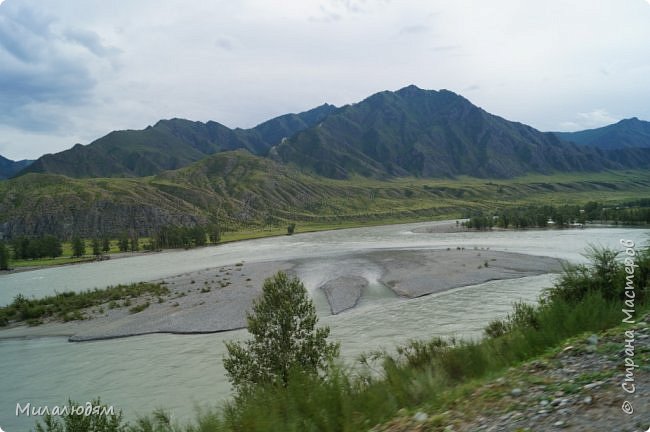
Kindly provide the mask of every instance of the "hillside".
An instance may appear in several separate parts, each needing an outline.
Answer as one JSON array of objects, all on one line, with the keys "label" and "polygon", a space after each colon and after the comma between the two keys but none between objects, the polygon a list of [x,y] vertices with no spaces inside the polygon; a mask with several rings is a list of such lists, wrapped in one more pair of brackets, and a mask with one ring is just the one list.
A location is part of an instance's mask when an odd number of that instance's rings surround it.
[{"label": "hillside", "polygon": [[0,180],[3,179],[9,178],[13,176],[20,171],[31,164],[34,161],[28,160],[14,161],[0,156]]},{"label": "hillside", "polygon": [[642,151],[631,155],[624,152],[613,159],[608,152],[581,147],[561,141],[553,134],[540,132],[524,124],[511,122],[480,109],[461,96],[447,90],[431,91],[410,86],[395,92],[384,91],[371,96],[360,103],[346,106],[328,116],[316,126],[300,132],[271,150],[270,155],[278,159],[314,173],[333,178],[346,178],[354,174],[381,178],[391,176],[442,177],[462,175],[495,178],[508,178],[532,172],[538,173],[599,171],[604,169],[637,168],[646,167],[650,161],[650,151]]},{"label": "hillside", "polygon": [[575,132],[553,132],[556,136],[563,140],[586,146],[609,150],[629,148],[650,148],[650,122],[640,120],[637,118],[631,118],[622,120],[614,124],[599,128]]},{"label": "hillside", "polygon": [[255,154],[265,155],[271,146],[278,143],[283,138],[315,124],[329,113],[337,108],[327,104],[299,114],[287,114],[263,123],[252,129],[232,129],[213,121],[205,123],[179,119],[163,120],[143,130],[114,131],[86,146],[80,144],[60,153],[44,155],[18,174],[38,173],[60,174],[76,178],[111,177],[136,177],[153,175],[162,171],[181,168],[212,154],[224,151],[239,149],[246,149]]},{"label": "hillside", "polygon": [[469,211],[516,203],[537,202],[564,204],[568,202],[595,200],[614,202],[646,197],[650,182],[645,172],[618,172],[583,175],[528,176],[511,180],[491,181],[465,177],[452,180],[401,178],[378,180],[357,177],[342,181],[315,176],[252,154],[244,149],[215,154],[181,169],[163,172],[155,176],[136,178],[108,178],[76,179],[60,175],[32,173],[0,182],[0,232],[6,236],[54,234],[64,239],[76,234],[89,237],[101,234],[117,236],[126,230],[134,231],[145,237],[161,226],[175,225],[190,226],[216,221],[225,230],[286,226],[287,222],[297,222],[301,228],[315,224],[333,227],[351,223],[373,223],[436,217],[457,217]]}]

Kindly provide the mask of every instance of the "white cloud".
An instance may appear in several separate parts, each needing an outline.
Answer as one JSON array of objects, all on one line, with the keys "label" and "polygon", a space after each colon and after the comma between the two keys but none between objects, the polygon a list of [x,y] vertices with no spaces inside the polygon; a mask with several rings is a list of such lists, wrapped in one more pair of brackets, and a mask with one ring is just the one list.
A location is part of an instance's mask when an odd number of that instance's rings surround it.
[{"label": "white cloud", "polygon": [[562,122],[559,128],[563,131],[575,131],[585,129],[591,129],[600,127],[614,123],[620,120],[620,118],[612,115],[605,109],[599,108],[591,111],[577,114],[575,118],[571,121]]}]

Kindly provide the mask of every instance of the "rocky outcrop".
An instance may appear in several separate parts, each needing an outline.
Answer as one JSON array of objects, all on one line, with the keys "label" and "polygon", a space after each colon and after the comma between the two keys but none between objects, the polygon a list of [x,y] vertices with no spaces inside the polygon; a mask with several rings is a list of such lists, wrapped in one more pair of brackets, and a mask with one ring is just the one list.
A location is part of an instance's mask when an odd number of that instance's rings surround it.
[{"label": "rocky outcrop", "polygon": [[34,211],[26,214],[22,214],[6,222],[0,227],[5,237],[12,238],[23,235],[30,236],[39,236],[49,234],[53,234],[60,238],[68,239],[75,235],[89,237],[100,235],[117,236],[124,232],[136,233],[140,236],[150,236],[155,228],[171,225],[178,226],[193,226],[207,223],[206,218],[196,215],[143,204],[123,204],[106,201],[99,201],[84,205],[59,206],[46,202]]}]

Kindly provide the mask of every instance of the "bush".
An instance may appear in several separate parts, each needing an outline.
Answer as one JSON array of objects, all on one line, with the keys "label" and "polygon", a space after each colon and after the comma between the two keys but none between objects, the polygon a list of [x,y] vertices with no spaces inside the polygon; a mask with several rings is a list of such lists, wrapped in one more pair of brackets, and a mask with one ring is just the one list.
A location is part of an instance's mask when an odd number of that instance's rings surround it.
[{"label": "bush", "polygon": [[146,309],[150,306],[150,303],[149,302],[145,302],[145,303],[138,305],[135,306],[129,309],[129,312],[132,314],[138,313]]},{"label": "bush", "polygon": [[[68,402],[68,413],[56,418],[49,414],[45,414],[42,425],[40,421],[36,425],[36,432],[127,432],[127,426],[123,423],[121,411],[113,414],[103,413],[99,413],[88,415],[72,413],[76,407],[85,407],[81,404],[70,400]],[[108,407],[102,404],[99,398],[91,402],[93,407],[99,407],[107,409]]]}]

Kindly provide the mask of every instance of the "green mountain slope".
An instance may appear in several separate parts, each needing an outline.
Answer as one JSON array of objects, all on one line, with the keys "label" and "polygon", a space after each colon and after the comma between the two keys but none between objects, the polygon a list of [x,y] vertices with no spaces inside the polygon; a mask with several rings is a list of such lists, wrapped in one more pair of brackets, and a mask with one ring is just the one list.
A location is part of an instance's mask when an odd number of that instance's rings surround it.
[{"label": "green mountain slope", "polygon": [[125,231],[133,231],[145,236],[166,225],[190,226],[215,222],[225,230],[258,229],[269,226],[286,227],[287,222],[297,222],[301,230],[307,226],[334,227],[343,225],[401,221],[444,216],[457,217],[471,211],[520,203],[537,202],[561,204],[592,200],[617,202],[648,196],[650,181],[645,171],[543,176],[529,176],[508,180],[485,180],[466,177],[454,179],[417,179],[410,177],[384,180],[356,177],[346,180],[336,180],[315,176],[240,149],[212,155],[181,169],[162,172],[155,176],[135,178],[102,178],[76,179],[60,175],[32,173],[0,182],[0,235],[9,236],[53,234],[65,239],[77,234],[88,237],[104,234],[116,236]]},{"label": "green mountain slope", "polygon": [[213,121],[205,123],[179,119],[163,120],[143,130],[114,131],[86,146],[78,144],[66,151],[41,157],[19,174],[36,173],[60,174],[77,178],[108,177],[133,177],[153,175],[165,170],[176,169],[190,164],[214,153],[237,149],[246,149],[255,154],[262,155],[266,154],[271,146],[277,144],[283,138],[315,124],[337,108],[331,105],[323,105],[312,110],[298,114],[289,114],[265,122],[252,129],[239,129],[233,130]]},{"label": "green mountain slope", "polygon": [[542,173],[580,171],[594,171],[627,167],[646,167],[650,161],[650,152],[640,152],[633,157],[621,156],[619,161],[611,160],[606,152],[581,147],[560,141],[554,134],[540,132],[524,124],[511,122],[486,112],[455,93],[446,90],[429,91],[410,86],[395,92],[383,92],[376,94],[357,104],[349,105],[330,115],[318,125],[300,132],[271,150],[270,154],[278,159],[318,174],[334,178],[346,178],[353,174],[377,177],[414,175],[420,177],[437,177],[463,175],[498,178],[507,178],[531,172]]},{"label": "green mountain slope", "polygon": [[563,140],[576,143],[582,145],[594,147],[607,150],[630,148],[650,148],[650,122],[640,120],[637,118],[631,118],[622,120],[614,124],[599,128],[575,132],[555,132],[554,134]]}]

